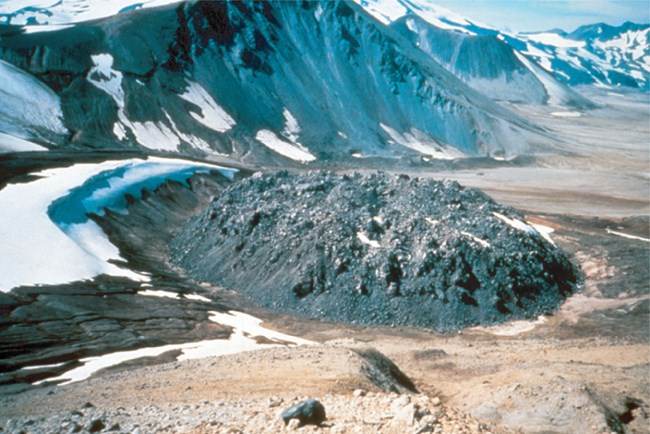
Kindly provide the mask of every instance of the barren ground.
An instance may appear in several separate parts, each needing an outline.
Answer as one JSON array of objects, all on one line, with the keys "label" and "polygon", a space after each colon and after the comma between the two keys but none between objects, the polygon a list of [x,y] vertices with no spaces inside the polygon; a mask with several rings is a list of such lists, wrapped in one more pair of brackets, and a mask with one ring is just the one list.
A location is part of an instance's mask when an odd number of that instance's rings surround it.
[{"label": "barren ground", "polygon": [[[486,329],[474,328],[455,334],[437,334],[421,329],[340,325],[256,309],[223,289],[209,288],[250,314],[265,320],[265,326],[323,344],[309,347],[278,348],[218,358],[118,368],[80,383],[67,386],[50,386],[0,398],[0,433],[16,426],[35,432],[49,420],[60,424],[62,433],[74,428],[75,410],[89,416],[121,421],[121,429],[136,432],[278,432],[287,429],[277,419],[279,412],[302,397],[316,397],[324,402],[329,417],[323,428],[300,428],[306,432],[539,432],[588,433],[612,432],[650,433],[649,250],[649,220],[648,145],[649,129],[647,101],[601,94],[592,97],[610,105],[575,118],[553,117],[548,109],[516,108],[536,115],[542,123],[563,137],[564,146],[540,158],[535,166],[435,173],[435,177],[452,177],[467,185],[481,187],[498,200],[526,211],[530,220],[554,228],[553,239],[573,256],[585,273],[584,290],[568,299],[558,312],[535,321],[523,321]],[[362,343],[380,350],[411,378],[422,394],[409,399],[415,413],[403,409],[411,404],[374,386],[351,351],[327,343],[341,338]],[[95,407],[81,410],[83,403],[91,402]],[[621,233],[643,239],[625,238]],[[32,425],[15,425],[29,420]]]}]

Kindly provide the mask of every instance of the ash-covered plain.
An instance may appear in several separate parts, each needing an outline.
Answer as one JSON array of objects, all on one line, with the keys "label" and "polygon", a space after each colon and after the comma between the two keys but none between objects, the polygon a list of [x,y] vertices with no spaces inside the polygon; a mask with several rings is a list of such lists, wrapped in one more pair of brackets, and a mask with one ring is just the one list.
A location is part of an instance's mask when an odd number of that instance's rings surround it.
[{"label": "ash-covered plain", "polygon": [[342,175],[321,171],[300,174],[283,171],[272,174],[257,174],[232,185],[214,199],[209,207],[189,221],[172,242],[172,258],[192,278],[236,290],[262,306],[337,321],[366,324],[403,324],[448,331],[479,324],[487,325],[518,318],[531,318],[553,310],[576,289],[580,278],[580,272],[550,240],[524,221],[523,215],[514,209],[499,204],[477,189],[463,187],[454,181],[437,181],[383,173]]}]

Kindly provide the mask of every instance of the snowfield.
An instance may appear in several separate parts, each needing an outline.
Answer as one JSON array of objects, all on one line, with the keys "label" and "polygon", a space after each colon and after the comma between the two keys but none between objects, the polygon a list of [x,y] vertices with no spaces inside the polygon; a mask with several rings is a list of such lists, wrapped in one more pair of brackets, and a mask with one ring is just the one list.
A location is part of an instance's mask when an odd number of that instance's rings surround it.
[{"label": "snowfield", "polygon": [[[127,361],[145,357],[155,357],[167,352],[180,349],[182,353],[177,360],[184,360],[227,355],[288,344],[295,345],[310,345],[314,342],[270,330],[261,326],[262,320],[237,311],[231,311],[227,313],[211,312],[210,320],[216,323],[234,328],[233,333],[228,339],[214,339],[182,344],[173,344],[156,347],[141,348],[137,350],[116,352],[80,360],[83,365],[64,373],[60,376],[39,381],[33,384],[59,381],[61,385],[69,384],[87,379],[94,373],[102,369],[120,364]],[[278,343],[262,344],[257,342],[256,337],[263,337]],[[27,367],[23,369],[31,369]]]},{"label": "snowfield", "polygon": [[139,191],[142,187],[153,188],[168,179],[188,177],[195,171],[213,169],[221,170],[227,176],[232,176],[233,171],[217,166],[173,159],[150,158],[146,160],[136,159],[104,162],[97,164],[78,164],[68,167],[44,170],[33,175],[39,179],[26,183],[10,184],[0,191],[0,243],[3,247],[0,252],[0,291],[6,292],[16,287],[46,284],[59,284],[92,278],[101,274],[127,277],[137,281],[146,281],[147,277],[116,265],[109,261],[123,261],[118,250],[108,239],[99,226],[87,217],[87,212],[101,213],[104,207],[124,204],[124,194]]}]

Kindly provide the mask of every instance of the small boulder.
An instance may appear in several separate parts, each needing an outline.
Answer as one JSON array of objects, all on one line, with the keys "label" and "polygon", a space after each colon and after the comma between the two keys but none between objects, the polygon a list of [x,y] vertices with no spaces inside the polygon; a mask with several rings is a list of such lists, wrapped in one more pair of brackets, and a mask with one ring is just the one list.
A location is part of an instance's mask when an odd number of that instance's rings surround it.
[{"label": "small boulder", "polygon": [[100,419],[94,419],[90,424],[88,428],[88,432],[93,433],[99,432],[103,430],[106,426],[104,422]]},{"label": "small boulder", "polygon": [[301,425],[320,425],[326,418],[326,414],[324,406],[318,400],[312,399],[308,399],[299,403],[284,411],[281,416],[285,424],[288,424],[290,420],[297,419]]}]

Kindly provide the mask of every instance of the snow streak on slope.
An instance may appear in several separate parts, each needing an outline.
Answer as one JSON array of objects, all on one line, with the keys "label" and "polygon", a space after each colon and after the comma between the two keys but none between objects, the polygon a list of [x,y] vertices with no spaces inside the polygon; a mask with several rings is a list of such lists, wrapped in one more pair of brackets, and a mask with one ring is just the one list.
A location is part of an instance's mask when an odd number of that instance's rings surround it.
[{"label": "snow streak on slope", "polygon": [[314,161],[316,158],[303,146],[297,143],[291,143],[281,139],[274,132],[267,130],[260,130],[256,135],[256,139],[270,149],[284,156],[293,160],[304,162]]},{"label": "snow streak on slope", "polygon": [[31,75],[8,63],[0,60],[0,131],[25,139],[40,138],[44,140],[48,140],[48,133],[59,134],[66,134],[67,131],[62,122],[63,115],[60,103],[60,99],[51,89]]},{"label": "snow streak on slope", "polygon": [[126,136],[127,127],[134,135],[138,143],[150,149],[165,151],[176,151],[181,142],[178,136],[164,123],[151,121],[141,122],[133,122],[126,117],[125,110],[125,96],[122,87],[123,76],[121,72],[113,69],[113,58],[110,54],[104,53],[91,56],[94,63],[87,76],[88,81],[111,96],[117,105],[119,121],[113,126],[113,132],[118,139],[123,140]]},{"label": "snow streak on slope", "polygon": [[224,109],[219,106],[205,89],[199,84],[194,82],[190,82],[186,92],[180,96],[184,99],[197,105],[203,111],[200,115],[194,112],[190,112],[192,117],[207,127],[219,132],[224,132],[230,129],[236,124],[234,120]]},{"label": "snow streak on slope", "polygon": [[139,160],[109,161],[97,164],[78,164],[70,167],[45,170],[34,174],[38,179],[29,183],[10,184],[0,191],[0,245],[0,270],[0,291],[6,291],[21,285],[58,284],[90,278],[102,274],[128,277],[135,280],[143,280],[147,278],[109,262],[121,260],[118,249],[111,243],[99,227],[87,217],[87,213],[101,213],[104,207],[126,205],[125,193],[137,194],[143,187],[152,188],[177,174],[189,177],[193,171],[211,168],[225,170],[220,167],[178,160],[151,158],[147,161]]}]

